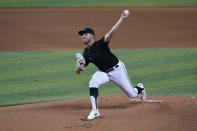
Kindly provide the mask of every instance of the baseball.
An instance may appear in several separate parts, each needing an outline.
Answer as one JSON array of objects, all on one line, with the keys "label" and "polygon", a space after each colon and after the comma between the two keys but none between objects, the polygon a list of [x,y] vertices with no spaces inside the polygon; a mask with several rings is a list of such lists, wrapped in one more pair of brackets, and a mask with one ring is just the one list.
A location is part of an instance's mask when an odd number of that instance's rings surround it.
[{"label": "baseball", "polygon": [[124,10],[124,14],[127,15],[129,14],[129,11],[128,10]]}]

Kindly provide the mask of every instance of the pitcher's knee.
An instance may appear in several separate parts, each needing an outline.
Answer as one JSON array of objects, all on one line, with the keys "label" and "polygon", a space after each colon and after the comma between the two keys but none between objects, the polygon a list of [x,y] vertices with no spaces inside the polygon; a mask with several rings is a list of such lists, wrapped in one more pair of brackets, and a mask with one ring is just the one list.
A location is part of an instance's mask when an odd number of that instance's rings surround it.
[{"label": "pitcher's knee", "polygon": [[93,87],[98,88],[100,86],[99,82],[94,79],[91,79],[89,83],[89,87]]}]

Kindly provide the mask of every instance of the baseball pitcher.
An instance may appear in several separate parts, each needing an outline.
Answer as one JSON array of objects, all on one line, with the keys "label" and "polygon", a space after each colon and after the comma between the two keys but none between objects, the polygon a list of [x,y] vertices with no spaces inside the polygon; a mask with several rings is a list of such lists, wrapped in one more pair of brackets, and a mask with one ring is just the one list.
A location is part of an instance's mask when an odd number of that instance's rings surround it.
[{"label": "baseball pitcher", "polygon": [[120,25],[124,20],[126,18],[129,16],[129,12],[130,11],[126,10],[122,12],[122,13],[119,20],[117,22],[108,33],[105,34],[100,40],[96,41],[95,40],[95,34],[93,29],[89,28],[83,28],[85,29],[79,31],[78,33],[82,38],[82,42],[87,46],[84,50],[83,54],[77,53],[76,56],[77,65],[76,66],[76,73],[79,74],[83,71],[84,71],[86,66],[88,66],[89,63],[93,63],[98,69],[93,75],[89,83],[90,98],[92,106],[92,109],[90,113],[87,118],[87,120],[91,120],[96,118],[100,116],[100,114],[98,108],[98,88],[102,85],[106,83],[111,81],[113,82],[120,88],[130,97],[135,97],[139,95],[141,96],[141,100],[145,100],[146,96],[145,88],[144,87],[142,83],[136,84],[138,85],[134,87],[131,82],[127,74],[127,72],[124,63],[119,60],[111,51],[109,47],[109,43],[112,38]]}]

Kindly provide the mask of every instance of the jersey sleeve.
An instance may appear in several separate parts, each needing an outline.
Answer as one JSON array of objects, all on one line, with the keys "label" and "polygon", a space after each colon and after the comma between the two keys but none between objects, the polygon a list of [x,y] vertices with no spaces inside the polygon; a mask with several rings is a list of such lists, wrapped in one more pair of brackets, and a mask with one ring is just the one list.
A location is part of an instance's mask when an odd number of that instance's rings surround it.
[{"label": "jersey sleeve", "polygon": [[105,43],[104,38],[105,40],[104,35],[99,41],[102,47],[108,47],[110,41],[106,42]]},{"label": "jersey sleeve", "polygon": [[88,66],[89,62],[88,57],[87,59],[87,55],[84,49],[83,56],[85,60],[85,67]]}]

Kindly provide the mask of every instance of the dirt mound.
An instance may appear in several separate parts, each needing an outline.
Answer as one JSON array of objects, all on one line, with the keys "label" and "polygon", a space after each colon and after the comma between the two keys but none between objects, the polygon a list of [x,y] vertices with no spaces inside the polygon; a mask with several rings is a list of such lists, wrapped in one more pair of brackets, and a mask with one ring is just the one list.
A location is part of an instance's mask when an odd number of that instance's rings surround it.
[{"label": "dirt mound", "polygon": [[[120,13],[123,9],[119,8],[34,8],[30,9],[26,8],[18,9],[0,9],[0,51],[15,51],[38,50],[54,50],[77,49],[81,49],[85,46],[81,43],[81,39],[77,32],[86,26],[94,28],[96,32],[96,39],[100,38],[111,29],[114,23],[118,20]],[[197,17],[197,8],[131,8],[131,16],[123,23],[110,44],[111,48],[121,49],[128,48],[174,48],[197,47],[197,23],[196,25]]]},{"label": "dirt mound", "polygon": [[139,131],[143,130],[154,131],[165,131],[174,130],[183,131],[187,130],[192,131],[197,131],[197,112],[196,114],[197,106],[197,98],[164,96],[148,96],[148,99],[154,99],[166,101],[163,103],[148,103],[130,102],[128,97],[123,94],[121,95],[116,95],[101,97],[99,99],[99,106],[101,117],[91,121],[85,121],[79,120],[89,114],[91,107],[89,99],[81,99],[77,100],[63,101],[44,103],[24,105],[17,106],[3,107],[0,108],[0,130],[5,131],[59,131],[63,131],[67,130],[72,131],[77,131],[75,130],[84,131],[89,130],[104,131],[115,130],[113,131],[128,130],[134,130]]}]

